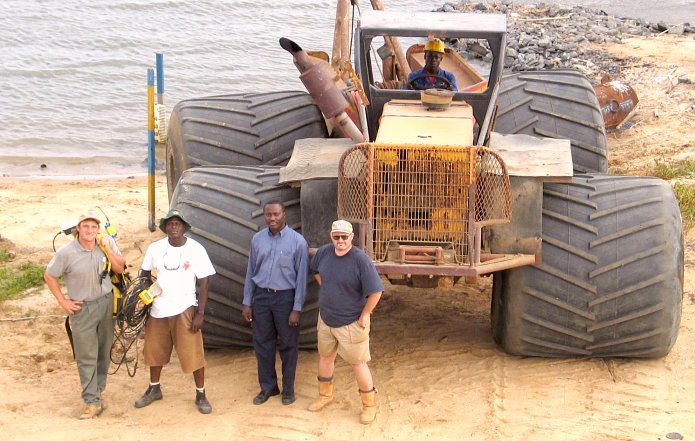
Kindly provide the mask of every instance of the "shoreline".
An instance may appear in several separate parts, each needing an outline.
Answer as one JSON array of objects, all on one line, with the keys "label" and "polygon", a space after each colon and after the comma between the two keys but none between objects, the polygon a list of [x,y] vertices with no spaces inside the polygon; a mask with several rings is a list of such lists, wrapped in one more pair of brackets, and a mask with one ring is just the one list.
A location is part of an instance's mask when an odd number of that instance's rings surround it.
[{"label": "shoreline", "polygon": [[[149,161],[147,151],[143,155],[140,151],[137,155],[107,156],[102,155],[90,156],[29,156],[23,157],[14,155],[10,156],[0,155],[0,178],[43,179],[95,179],[137,176],[148,176]],[[155,173],[162,172],[166,173],[165,156],[166,158],[166,145],[158,143],[155,147]]]},{"label": "shoreline", "polygon": [[[0,176],[0,184],[5,183],[15,183],[21,181],[56,181],[65,182],[104,181],[115,180],[113,181],[147,178],[150,173],[145,172],[141,173],[114,174],[100,175],[38,175],[14,176],[4,175]],[[155,171],[155,176],[162,176],[166,177],[166,171]]]}]

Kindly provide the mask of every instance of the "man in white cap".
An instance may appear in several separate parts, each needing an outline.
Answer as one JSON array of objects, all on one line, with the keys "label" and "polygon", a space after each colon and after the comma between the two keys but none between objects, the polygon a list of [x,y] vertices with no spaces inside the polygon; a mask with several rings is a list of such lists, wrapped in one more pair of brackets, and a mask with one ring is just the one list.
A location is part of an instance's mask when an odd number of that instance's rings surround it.
[{"label": "man in white cap", "polygon": [[[111,236],[100,234],[100,219],[91,211],[80,216],[77,223],[75,240],[59,249],[48,264],[43,279],[61,307],[69,314],[69,327],[82,390],[82,398],[86,406],[79,419],[90,419],[102,413],[104,407],[101,395],[106,386],[106,380],[110,363],[110,351],[114,336],[112,283],[109,274],[108,261],[113,272],[121,273],[125,268],[125,260]],[[67,297],[63,294],[58,278],[64,276],[67,289]]]},{"label": "man in white cap", "polygon": [[409,90],[444,89],[458,91],[456,78],[453,74],[439,67],[445,52],[444,42],[436,38],[427,42],[425,46],[425,67],[414,71],[409,74],[404,88]]},{"label": "man in white cap", "polygon": [[333,401],[333,378],[336,356],[339,355],[352,366],[359,388],[362,404],[360,423],[369,424],[376,418],[376,392],[371,373],[367,364],[371,359],[369,348],[370,316],[380,299],[384,288],[376,268],[367,254],[352,245],[354,235],[351,223],[344,220],[336,220],[332,225],[330,236],[332,241],[318,249],[310,264],[311,269],[320,285],[319,298],[319,316],[317,325],[319,361],[318,371],[319,397],[309,407],[309,411],[318,411]]}]

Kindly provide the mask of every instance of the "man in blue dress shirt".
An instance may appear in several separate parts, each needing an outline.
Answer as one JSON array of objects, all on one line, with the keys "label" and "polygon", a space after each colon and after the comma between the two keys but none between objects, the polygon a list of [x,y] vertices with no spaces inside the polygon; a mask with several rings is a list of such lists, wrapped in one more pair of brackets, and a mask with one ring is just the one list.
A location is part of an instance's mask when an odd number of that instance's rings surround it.
[{"label": "man in blue dress shirt", "polygon": [[425,66],[418,70],[414,71],[409,74],[404,88],[409,90],[446,89],[454,91],[458,90],[455,76],[451,73],[439,67],[445,51],[444,44],[440,39],[434,39],[425,44]]},{"label": "man in blue dress shirt", "polygon": [[277,200],[266,202],[263,209],[265,221],[268,227],[255,234],[252,239],[245,282],[242,315],[245,321],[254,323],[252,327],[258,367],[258,376],[261,390],[253,400],[254,405],[264,404],[271,397],[280,393],[275,366],[276,341],[279,336],[279,351],[282,364],[282,403],[287,406],[295,401],[294,381],[298,356],[298,347],[300,316],[306,296],[308,269],[308,244],[301,235],[286,225],[284,204]]}]

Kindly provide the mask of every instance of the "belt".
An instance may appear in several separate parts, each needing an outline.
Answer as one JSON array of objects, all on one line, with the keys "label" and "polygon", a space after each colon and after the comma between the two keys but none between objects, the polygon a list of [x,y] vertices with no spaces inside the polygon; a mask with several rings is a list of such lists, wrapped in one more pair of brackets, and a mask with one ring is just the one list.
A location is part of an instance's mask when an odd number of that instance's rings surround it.
[{"label": "belt", "polygon": [[[110,298],[110,296],[111,292],[108,293],[100,297],[95,299],[85,300],[81,300],[83,303],[87,304],[96,303],[104,300]],[[70,300],[74,300],[76,299],[72,299]],[[76,300],[79,301],[81,301],[80,300]]]},{"label": "belt", "polygon": [[259,289],[261,291],[274,294],[277,293],[281,293],[285,292],[294,291],[294,289],[293,288],[289,289],[279,289],[281,290],[269,288],[257,287],[257,289]]}]

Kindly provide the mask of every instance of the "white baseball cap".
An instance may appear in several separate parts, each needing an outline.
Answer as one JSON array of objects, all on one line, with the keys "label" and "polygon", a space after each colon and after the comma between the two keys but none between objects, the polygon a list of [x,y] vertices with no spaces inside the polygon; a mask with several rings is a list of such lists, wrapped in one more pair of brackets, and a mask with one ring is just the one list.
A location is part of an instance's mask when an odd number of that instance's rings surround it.
[{"label": "white baseball cap", "polygon": [[331,232],[332,233],[339,232],[351,234],[353,233],[353,228],[351,223],[345,220],[337,220],[332,223]]}]

